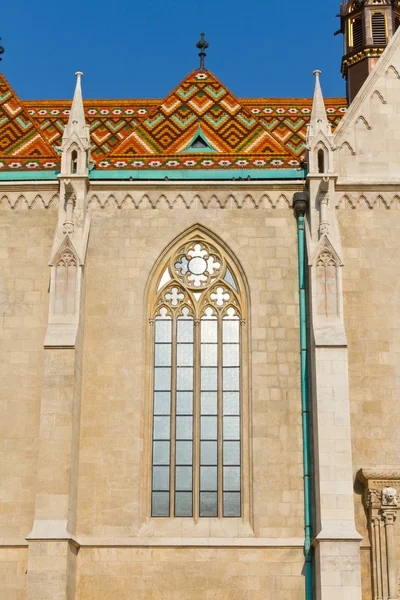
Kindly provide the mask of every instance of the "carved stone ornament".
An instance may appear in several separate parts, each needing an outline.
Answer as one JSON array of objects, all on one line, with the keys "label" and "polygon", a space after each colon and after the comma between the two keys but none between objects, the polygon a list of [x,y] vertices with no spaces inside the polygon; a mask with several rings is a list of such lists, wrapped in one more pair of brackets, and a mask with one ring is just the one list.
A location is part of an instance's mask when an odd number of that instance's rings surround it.
[{"label": "carved stone ornament", "polygon": [[74,231],[74,223],[71,221],[65,221],[63,225],[63,234],[66,235],[72,235]]},{"label": "carved stone ornament", "polygon": [[328,222],[327,221],[323,221],[320,225],[320,232],[321,236],[325,234],[328,235],[330,232],[330,226]]},{"label": "carved stone ornament", "polygon": [[395,488],[389,487],[385,487],[382,492],[382,505],[385,506],[396,506],[398,505],[397,498],[397,491]]},{"label": "carved stone ornament", "polygon": [[394,530],[398,509],[397,490],[400,489],[400,469],[395,466],[378,466],[378,467],[362,469],[358,474],[359,481],[364,485],[365,495],[365,501],[368,511],[367,515],[371,546],[371,569],[373,588],[373,600],[395,600],[398,596],[397,556]]},{"label": "carved stone ornament", "polygon": [[368,495],[367,504],[368,508],[373,508],[378,509],[380,508],[381,500],[381,492],[375,489],[371,489],[369,490],[368,491]]}]

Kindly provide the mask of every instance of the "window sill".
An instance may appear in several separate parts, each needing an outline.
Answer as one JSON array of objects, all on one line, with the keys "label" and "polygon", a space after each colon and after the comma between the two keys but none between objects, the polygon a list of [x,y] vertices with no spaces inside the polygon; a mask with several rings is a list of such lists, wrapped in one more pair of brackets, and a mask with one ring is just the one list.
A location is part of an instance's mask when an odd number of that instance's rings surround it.
[{"label": "window sill", "polygon": [[254,537],[255,534],[249,522],[244,521],[242,518],[202,518],[197,521],[190,518],[150,518],[143,523],[138,533],[138,537],[154,538],[161,538],[166,537],[171,538],[239,538]]}]

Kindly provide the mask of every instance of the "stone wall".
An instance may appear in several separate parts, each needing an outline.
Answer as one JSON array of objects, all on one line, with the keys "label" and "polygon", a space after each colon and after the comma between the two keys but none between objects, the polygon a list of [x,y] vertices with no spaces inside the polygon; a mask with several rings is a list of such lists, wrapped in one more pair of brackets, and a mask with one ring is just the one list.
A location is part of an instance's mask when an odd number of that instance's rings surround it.
[{"label": "stone wall", "polygon": [[1,266],[0,285],[0,414],[0,540],[2,544],[0,555],[0,589],[7,587],[7,600],[21,599],[25,597],[27,549],[14,546],[27,544],[24,539],[32,528],[34,511],[38,447],[39,413],[42,389],[43,341],[47,325],[49,272],[47,268],[57,214],[53,209],[46,210],[39,204],[30,211],[23,203],[13,211],[3,201],[0,205],[0,262]]},{"label": "stone wall", "polygon": [[[370,211],[366,205],[357,209],[343,208],[337,211],[341,229],[344,265],[343,274],[343,285],[346,329],[349,349],[350,396],[352,419],[352,439],[354,475],[362,468],[378,465],[398,465],[400,461],[400,447],[398,441],[400,426],[399,381],[400,375],[400,290],[399,269],[400,245],[400,210],[387,210],[383,204]],[[357,529],[364,537],[363,546],[369,545],[366,510],[362,500],[363,488],[358,481],[355,486],[355,501]],[[365,600],[370,599],[369,547],[362,551],[364,574],[363,580]],[[397,539],[398,565],[400,565],[400,522],[396,521],[395,528]]]},{"label": "stone wall", "polygon": [[179,549],[101,548],[80,550],[77,593],[77,600],[108,600],[115,597],[121,600],[171,600],[218,600],[222,599],[241,600],[300,600],[303,596],[304,581],[302,575],[303,559],[302,550],[276,549],[249,549],[241,550],[228,548],[200,549]]},{"label": "stone wall", "polygon": [[[160,210],[94,210],[86,268],[86,296],[84,374],[81,431],[78,534],[88,536],[127,536],[142,533],[157,535],[158,522],[145,523],[149,508],[144,505],[148,485],[142,465],[148,458],[141,450],[151,432],[144,425],[151,400],[145,386],[150,365],[146,363],[146,338],[148,334],[146,286],[153,265],[165,247],[177,236],[196,223],[207,227],[229,245],[243,266],[251,292],[251,315],[252,427],[254,526],[257,536],[294,537],[303,535],[302,461],[299,374],[297,262],[296,245],[296,223],[291,210],[287,209],[233,210],[210,209],[170,211]],[[237,534],[237,525],[228,521],[212,524],[214,535]],[[188,521],[178,519],[169,523],[168,535],[180,536]],[[199,529],[208,536],[209,531],[199,524]]]}]

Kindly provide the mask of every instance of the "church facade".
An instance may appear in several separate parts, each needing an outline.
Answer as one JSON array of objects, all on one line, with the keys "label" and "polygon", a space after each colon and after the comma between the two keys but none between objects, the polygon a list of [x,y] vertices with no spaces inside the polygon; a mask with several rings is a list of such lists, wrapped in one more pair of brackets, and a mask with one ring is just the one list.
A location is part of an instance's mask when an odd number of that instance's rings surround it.
[{"label": "church facade", "polygon": [[315,71],[314,99],[237,98],[204,64],[206,40],[199,41],[201,64],[162,100],[84,100],[79,72],[72,101],[22,101],[4,76],[0,74],[0,198],[1,314],[0,597],[5,600],[289,600],[393,600],[400,597],[400,442],[400,58],[400,3],[387,0],[351,0],[341,6],[341,31],[346,39],[342,69],[347,81],[347,99],[323,99],[319,71]]}]

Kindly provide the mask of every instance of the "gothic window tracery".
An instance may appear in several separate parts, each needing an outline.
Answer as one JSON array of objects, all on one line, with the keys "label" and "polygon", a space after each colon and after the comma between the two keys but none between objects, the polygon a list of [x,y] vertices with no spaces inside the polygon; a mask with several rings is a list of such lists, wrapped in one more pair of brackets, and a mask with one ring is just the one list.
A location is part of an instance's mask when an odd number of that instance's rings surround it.
[{"label": "gothic window tracery", "polygon": [[240,517],[242,513],[242,328],[245,307],[243,282],[224,251],[197,233],[193,238],[174,249],[160,269],[151,318],[154,329],[153,426],[151,513],[153,517]]}]

